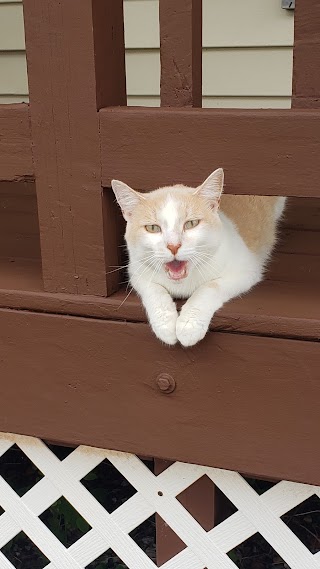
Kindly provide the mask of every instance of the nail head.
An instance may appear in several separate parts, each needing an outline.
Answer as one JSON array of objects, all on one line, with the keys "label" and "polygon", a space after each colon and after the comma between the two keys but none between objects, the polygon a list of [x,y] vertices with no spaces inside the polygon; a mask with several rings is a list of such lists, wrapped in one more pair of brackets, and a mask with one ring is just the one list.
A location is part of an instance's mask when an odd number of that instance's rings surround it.
[{"label": "nail head", "polygon": [[174,379],[171,375],[165,373],[161,373],[157,378],[156,382],[159,389],[162,393],[169,394],[173,392],[174,391],[176,387],[176,383]]}]

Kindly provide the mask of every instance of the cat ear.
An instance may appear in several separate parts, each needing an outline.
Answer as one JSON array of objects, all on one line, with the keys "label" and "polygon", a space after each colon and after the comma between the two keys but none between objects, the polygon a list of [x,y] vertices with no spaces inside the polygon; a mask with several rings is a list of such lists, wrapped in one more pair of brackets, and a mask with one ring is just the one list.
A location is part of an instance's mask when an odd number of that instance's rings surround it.
[{"label": "cat ear", "polygon": [[111,184],[118,203],[122,211],[122,213],[126,221],[130,218],[136,206],[144,199],[143,195],[137,192],[130,187],[126,184],[120,181],[116,180],[112,180]]},{"label": "cat ear", "polygon": [[224,178],[224,172],[222,168],[219,168],[212,173],[203,183],[197,190],[196,193],[204,198],[214,207],[218,207],[223,190]]}]

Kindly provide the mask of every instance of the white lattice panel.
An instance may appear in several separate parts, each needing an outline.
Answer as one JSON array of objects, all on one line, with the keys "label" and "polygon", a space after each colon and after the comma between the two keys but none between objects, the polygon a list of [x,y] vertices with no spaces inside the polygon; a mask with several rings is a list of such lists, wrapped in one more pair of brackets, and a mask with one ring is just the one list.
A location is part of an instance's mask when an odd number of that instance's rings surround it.
[{"label": "white lattice panel", "polygon": [[[238,473],[177,462],[158,476],[153,475],[144,464],[134,455],[80,446],[61,462],[42,441],[34,438],[5,434],[0,436],[0,457],[15,443],[45,476],[21,498],[4,479],[0,476],[0,504],[5,511],[0,517],[0,550],[22,530],[51,562],[46,566],[52,569],[83,569],[110,547],[130,569],[154,569],[155,565],[128,534],[157,511],[187,546],[182,552],[163,565],[163,569],[235,569],[235,565],[227,553],[242,542],[259,532],[291,569],[320,569],[320,554],[313,555],[291,531],[281,519],[283,515],[315,494],[320,498],[320,487],[286,482],[279,482],[260,497]],[[206,532],[175,497],[206,474],[234,504],[238,511],[211,531]],[[107,458],[138,492],[110,515],[80,481],[85,476]],[[92,529],[67,549],[38,517],[58,500],[62,495],[90,525]],[[0,552],[0,569],[14,569],[10,561]]]}]

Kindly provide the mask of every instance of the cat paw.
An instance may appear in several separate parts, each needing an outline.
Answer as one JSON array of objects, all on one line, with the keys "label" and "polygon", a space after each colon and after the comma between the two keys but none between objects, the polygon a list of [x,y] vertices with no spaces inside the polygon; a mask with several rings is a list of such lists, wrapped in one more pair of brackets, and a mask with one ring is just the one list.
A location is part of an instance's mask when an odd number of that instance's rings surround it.
[{"label": "cat paw", "polygon": [[185,347],[190,347],[196,344],[203,339],[206,334],[208,327],[209,326],[202,321],[197,316],[185,314],[181,314],[177,320],[176,327],[176,332],[177,338],[181,344]]},{"label": "cat paw", "polygon": [[173,345],[177,343],[176,325],[177,317],[177,312],[165,312],[167,313],[162,313],[161,320],[156,322],[152,322],[151,324],[153,331],[159,340],[168,345]]}]

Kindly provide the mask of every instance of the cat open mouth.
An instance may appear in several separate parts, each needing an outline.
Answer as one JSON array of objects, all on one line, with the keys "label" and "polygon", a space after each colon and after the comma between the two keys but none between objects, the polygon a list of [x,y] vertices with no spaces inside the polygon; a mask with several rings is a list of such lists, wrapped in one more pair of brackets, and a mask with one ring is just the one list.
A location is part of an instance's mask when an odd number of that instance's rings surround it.
[{"label": "cat open mouth", "polygon": [[184,261],[174,260],[165,264],[165,269],[169,278],[173,280],[179,280],[185,278],[187,275],[187,261]]}]

